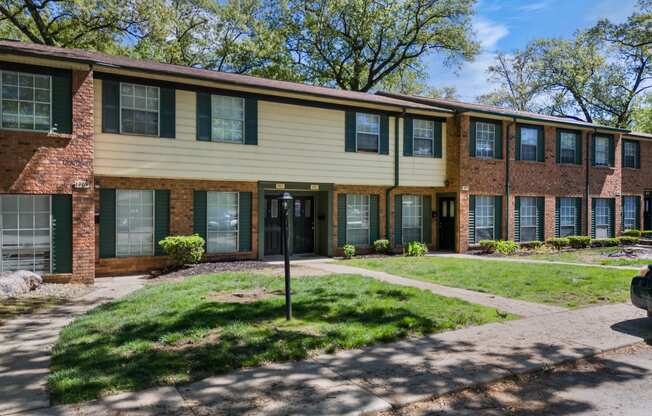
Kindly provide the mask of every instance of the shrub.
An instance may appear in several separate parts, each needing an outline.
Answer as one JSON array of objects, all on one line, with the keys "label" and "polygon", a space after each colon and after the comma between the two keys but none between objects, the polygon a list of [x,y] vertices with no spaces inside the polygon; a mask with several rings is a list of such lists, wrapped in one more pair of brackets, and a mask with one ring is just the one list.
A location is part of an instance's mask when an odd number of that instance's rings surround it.
[{"label": "shrub", "polygon": [[594,247],[611,247],[618,246],[620,243],[618,239],[616,238],[606,238],[602,239],[592,239],[590,244]]},{"label": "shrub", "polygon": [[483,252],[487,253],[491,253],[495,252],[497,242],[494,240],[482,240],[478,243]]},{"label": "shrub", "polygon": [[428,250],[426,244],[417,241],[413,241],[408,243],[405,249],[405,255],[408,256],[424,256],[427,252]]},{"label": "shrub", "polygon": [[546,245],[547,244],[553,247],[558,250],[560,250],[564,247],[569,246],[570,242],[568,238],[562,237],[560,238],[551,238],[546,241]]},{"label": "shrub", "polygon": [[622,234],[623,236],[630,237],[641,237],[641,231],[636,229],[626,229]]},{"label": "shrub", "polygon": [[195,264],[200,262],[204,253],[205,241],[201,236],[196,234],[188,236],[169,236],[158,242],[166,253],[173,261],[175,265],[179,267],[189,264]]},{"label": "shrub", "polygon": [[534,240],[536,241],[534,241],[524,242],[520,243],[520,247],[523,248],[529,249],[536,250],[542,247],[543,246],[543,242]]},{"label": "shrub", "polygon": [[356,249],[354,245],[350,244],[346,244],[343,246],[343,250],[344,258],[349,259],[350,259],[355,256],[356,252]]},{"label": "shrub", "polygon": [[591,238],[588,236],[570,236],[566,238],[568,238],[570,246],[573,248],[578,249],[586,248],[590,247],[591,243]]},{"label": "shrub", "polygon": [[373,247],[375,252],[383,254],[386,254],[390,252],[390,244],[389,240],[384,239],[380,239],[373,242]]},{"label": "shrub", "polygon": [[629,245],[634,245],[639,243],[640,239],[641,238],[630,236],[622,236],[618,238],[619,243],[624,246]]},{"label": "shrub", "polygon": [[646,230],[648,231],[642,231],[641,233],[641,237],[646,238],[652,238],[652,231]]},{"label": "shrub", "polygon": [[505,255],[510,255],[514,253],[518,250],[519,246],[518,244],[513,241],[509,240],[498,240],[497,242],[496,240],[495,250],[499,253]]}]

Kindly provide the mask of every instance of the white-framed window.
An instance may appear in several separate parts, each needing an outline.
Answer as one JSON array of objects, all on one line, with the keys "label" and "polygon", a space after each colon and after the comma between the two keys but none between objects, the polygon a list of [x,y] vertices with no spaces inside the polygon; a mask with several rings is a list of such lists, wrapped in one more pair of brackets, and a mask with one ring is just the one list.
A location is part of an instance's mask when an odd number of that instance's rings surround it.
[{"label": "white-framed window", "polygon": [[416,156],[433,156],[434,148],[435,122],[433,120],[415,119],[413,121],[413,154]]},{"label": "white-framed window", "polygon": [[245,102],[244,98],[228,96],[211,95],[211,141],[217,141],[239,143],[244,141]]},{"label": "white-framed window", "polygon": [[379,152],[380,132],[380,116],[376,114],[362,113],[356,113],[356,137],[357,151]]},{"label": "white-framed window", "polygon": [[477,121],[475,125],[476,127],[476,157],[483,158],[493,158],[497,155],[494,155],[495,143],[498,138],[496,136],[496,125],[492,123]]},{"label": "white-framed window", "polygon": [[596,238],[610,238],[609,230],[611,215],[610,201],[607,199],[602,198],[596,199],[595,208],[595,220],[596,222],[595,226],[595,230]]},{"label": "white-framed window", "polygon": [[519,213],[520,217],[520,241],[525,242],[533,241],[537,240],[537,198],[533,197],[520,197],[520,209]]},{"label": "white-framed window", "polygon": [[49,195],[22,195],[6,194],[0,196],[0,272],[4,272],[20,270],[28,270],[38,274],[46,274],[51,272],[51,203]]},{"label": "white-framed window", "polygon": [[623,227],[625,230],[632,229],[637,229],[637,209],[638,197],[634,196],[625,196],[623,199]]},{"label": "white-framed window", "polygon": [[0,111],[1,117],[0,128],[37,131],[51,131],[51,77],[47,75],[41,75],[22,72],[1,70],[0,75]]},{"label": "white-framed window", "polygon": [[119,257],[136,256],[150,256],[154,254],[154,190],[123,190],[117,189],[116,194],[116,254]]},{"label": "white-framed window", "polygon": [[159,136],[160,91],[159,87],[142,85],[129,83],[120,83],[120,129],[121,133],[144,135],[155,136]]},{"label": "white-framed window", "polygon": [[369,195],[359,194],[346,194],[346,216],[347,220],[346,229],[346,239],[348,244],[359,245],[370,245],[370,214],[369,207],[370,199]]},{"label": "white-framed window", "polygon": [[475,223],[476,242],[483,240],[494,240],[495,238],[494,234],[495,214],[495,200],[493,196],[476,196],[476,225]]},{"label": "white-framed window", "polygon": [[413,241],[423,242],[422,231],[423,211],[422,196],[416,195],[402,195],[402,243],[405,245]]},{"label": "white-framed window", "polygon": [[520,130],[520,160],[529,161],[537,161],[538,145],[538,139],[539,131],[537,128],[527,127],[521,127]]},{"label": "white-framed window", "polygon": [[568,164],[572,164],[576,162],[576,144],[579,139],[578,135],[572,132],[562,131],[560,134],[560,144],[559,148],[560,152],[559,159],[561,163]]},{"label": "white-framed window", "polygon": [[623,167],[630,168],[637,168],[638,162],[638,149],[637,142],[632,141],[628,140],[623,140]]},{"label": "white-framed window", "polygon": [[239,192],[207,192],[207,240],[206,249],[208,253],[225,252],[234,252],[238,251],[239,220]]},{"label": "white-framed window", "polygon": [[602,136],[596,136],[594,139],[594,161],[595,165],[600,166],[609,166],[609,138]]},{"label": "white-framed window", "polygon": [[578,215],[576,202],[575,198],[559,198],[559,229],[560,237],[574,236],[579,234],[579,230],[577,228],[577,217]]}]

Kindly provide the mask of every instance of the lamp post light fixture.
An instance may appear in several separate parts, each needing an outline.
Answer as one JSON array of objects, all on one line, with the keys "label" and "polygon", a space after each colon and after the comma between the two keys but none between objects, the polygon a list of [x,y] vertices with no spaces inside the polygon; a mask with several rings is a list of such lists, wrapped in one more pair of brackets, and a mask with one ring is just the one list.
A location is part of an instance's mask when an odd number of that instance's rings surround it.
[{"label": "lamp post light fixture", "polygon": [[286,314],[286,319],[291,321],[292,317],[291,292],[290,277],[289,246],[289,240],[288,236],[289,232],[289,216],[288,214],[291,202],[293,198],[289,192],[285,192],[278,198],[281,202],[282,210],[282,240],[284,256],[285,286]]}]

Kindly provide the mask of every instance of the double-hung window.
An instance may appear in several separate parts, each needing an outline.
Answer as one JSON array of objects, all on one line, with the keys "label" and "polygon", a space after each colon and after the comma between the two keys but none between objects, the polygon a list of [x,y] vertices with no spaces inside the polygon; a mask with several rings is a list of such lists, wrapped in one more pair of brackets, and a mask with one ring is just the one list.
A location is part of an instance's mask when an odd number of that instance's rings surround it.
[{"label": "double-hung window", "polygon": [[404,245],[414,241],[422,242],[423,240],[422,232],[423,210],[423,200],[422,196],[416,195],[402,195],[402,242]]},{"label": "double-hung window", "polygon": [[537,198],[533,197],[520,197],[520,210],[519,214],[520,218],[520,241],[525,242],[533,241],[537,240],[537,222],[538,218],[537,213]]},{"label": "double-hung window", "polygon": [[475,199],[476,209],[475,216],[476,214],[475,225],[476,241],[478,242],[482,240],[494,240],[495,238],[494,234],[495,216],[495,198],[492,196],[476,196]]},{"label": "double-hung window", "polygon": [[577,141],[579,138],[577,134],[573,132],[561,131],[559,134],[559,149],[560,153],[559,158],[560,163],[567,164],[571,164],[576,163],[577,156],[576,158]]},{"label": "double-hung window", "polygon": [[51,126],[51,77],[46,75],[39,75],[21,72],[7,71],[2,70],[0,78],[0,109],[1,114],[0,127],[8,129],[15,129],[39,131],[49,131]]},{"label": "double-hung window", "polygon": [[120,131],[123,133],[154,136],[159,136],[160,92],[159,87],[141,85],[129,83],[120,83]]},{"label": "double-hung window", "polygon": [[595,200],[595,211],[594,215],[595,221],[595,238],[607,238],[611,236],[609,231],[612,213],[611,212],[610,200],[605,198],[600,198]]},{"label": "double-hung window", "polygon": [[360,113],[356,113],[356,137],[357,149],[358,151],[379,152],[380,132],[380,116],[376,114]]},{"label": "double-hung window", "polygon": [[628,140],[623,140],[623,167],[628,168],[638,168],[639,164],[639,150],[638,143],[634,141]]},{"label": "double-hung window", "polygon": [[245,116],[244,103],[244,98],[227,96],[211,95],[211,141],[217,141],[239,143],[244,142],[244,120]]},{"label": "double-hung window", "polygon": [[494,151],[495,147],[495,143],[498,139],[496,136],[496,125],[492,123],[477,121],[475,125],[476,157],[490,159],[495,157]]},{"label": "double-hung window", "polygon": [[150,256],[154,254],[154,190],[116,190],[116,254],[119,257],[130,256]]},{"label": "double-hung window", "polygon": [[435,128],[435,123],[433,120],[415,119],[413,121],[413,154],[416,156],[433,156]]},{"label": "double-hung window", "polygon": [[624,196],[623,199],[623,227],[625,230],[632,229],[637,229],[638,220],[637,216],[638,206],[638,197],[634,196]]},{"label": "double-hung window", "polygon": [[369,195],[357,194],[346,194],[346,239],[348,244],[357,245],[370,245],[370,199]]},{"label": "double-hung window", "polygon": [[535,128],[529,127],[520,127],[520,160],[529,161],[537,161],[538,149],[538,140],[539,130]]},{"label": "double-hung window", "polygon": [[233,252],[238,251],[239,211],[239,192],[207,192],[207,242],[206,249],[208,253],[225,252]]},{"label": "double-hung window", "polygon": [[594,139],[594,162],[596,166],[609,166],[609,160],[610,142],[608,137],[600,136],[596,136]]},{"label": "double-hung window", "polygon": [[578,216],[576,199],[574,198],[563,197],[559,199],[559,236],[564,237],[578,235],[579,231],[577,228],[577,216]]}]

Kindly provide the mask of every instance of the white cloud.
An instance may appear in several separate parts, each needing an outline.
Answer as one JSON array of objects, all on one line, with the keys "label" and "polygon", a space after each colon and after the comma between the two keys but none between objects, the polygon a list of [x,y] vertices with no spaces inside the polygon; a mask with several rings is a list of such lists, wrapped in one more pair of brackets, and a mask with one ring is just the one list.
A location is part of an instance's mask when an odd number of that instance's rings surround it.
[{"label": "white cloud", "polygon": [[498,42],[509,34],[509,30],[505,25],[497,23],[482,17],[476,17],[473,21],[473,28],[477,39],[480,43],[482,50],[492,49],[495,48]]},{"label": "white cloud", "polygon": [[531,3],[518,7],[517,10],[524,12],[535,12],[543,10],[549,7],[552,1],[548,0],[544,0],[537,2]]}]

